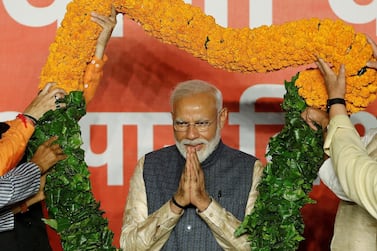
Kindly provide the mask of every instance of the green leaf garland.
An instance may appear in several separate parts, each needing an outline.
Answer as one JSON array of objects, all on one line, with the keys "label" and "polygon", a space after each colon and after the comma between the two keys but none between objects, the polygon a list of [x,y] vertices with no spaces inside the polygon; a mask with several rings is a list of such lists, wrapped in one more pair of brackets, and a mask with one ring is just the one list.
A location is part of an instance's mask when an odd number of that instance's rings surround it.
[{"label": "green leaf garland", "polygon": [[317,173],[324,159],[322,130],[314,131],[302,120],[301,113],[306,107],[306,103],[298,94],[295,82],[299,74],[296,74],[290,82],[285,81],[286,92],[282,106],[283,110],[286,112],[285,119],[285,124],[281,132],[270,139],[268,152],[266,156],[271,159],[267,164],[264,170],[264,175],[258,188],[259,195],[252,213],[246,216],[240,227],[236,231],[236,236],[248,233],[252,251],[268,251],[272,250],[287,251],[297,250],[300,242],[305,238],[302,236],[304,229],[304,225],[300,210],[306,203],[315,203],[308,195],[312,188],[313,181],[317,177]]},{"label": "green leaf garland", "polygon": [[67,105],[66,109],[59,109],[47,112],[38,122],[35,132],[31,139],[27,150],[32,153],[36,150],[38,146],[52,136],[56,135],[59,137],[57,141],[61,146],[68,158],[57,163],[48,174],[45,189],[46,199],[46,203],[48,211],[49,219],[44,219],[45,223],[49,225],[56,230],[60,237],[63,249],[66,251],[86,251],[117,250],[112,246],[113,234],[108,227],[108,221],[103,216],[103,212],[100,208],[100,203],[95,200],[91,190],[90,175],[88,168],[84,160],[84,151],[80,148],[82,144],[81,133],[78,122],[86,113],[85,102],[81,91],[74,91],[65,97],[64,101]]}]

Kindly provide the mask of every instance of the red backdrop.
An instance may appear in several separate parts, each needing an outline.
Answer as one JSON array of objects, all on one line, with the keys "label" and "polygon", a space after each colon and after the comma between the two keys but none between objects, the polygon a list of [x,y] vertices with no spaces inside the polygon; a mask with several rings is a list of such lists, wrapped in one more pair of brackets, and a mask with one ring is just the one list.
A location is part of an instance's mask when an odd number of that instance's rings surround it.
[{"label": "red backdrop", "polygon": [[[164,44],[146,34],[139,25],[130,20],[120,17],[117,28],[109,43],[106,53],[109,58],[104,70],[104,77],[94,98],[88,106],[86,115],[81,121],[86,159],[90,169],[94,195],[100,201],[108,219],[110,227],[115,233],[114,244],[118,247],[123,212],[129,185],[129,180],[137,160],[143,153],[174,143],[170,124],[168,99],[171,89],[177,82],[189,79],[203,79],[215,84],[223,91],[225,104],[230,109],[230,117],[223,133],[225,143],[255,155],[264,161],[265,148],[270,137],[280,131],[283,123],[280,105],[284,93],[283,83],[297,73],[299,69],[289,69],[265,74],[233,73],[214,68],[208,64],[173,46]],[[39,75],[48,55],[49,44],[53,41],[59,20],[63,17],[68,0],[2,0],[0,4],[0,84],[2,92],[0,100],[0,121],[12,118],[13,112],[22,111],[36,94]],[[375,17],[377,12],[377,1],[365,0],[287,0],[283,1],[263,0],[192,0],[187,2],[200,7],[208,14],[212,14],[221,25],[236,28],[275,24],[311,17],[341,19],[355,27],[357,32],[364,32],[376,39]],[[305,231],[306,240],[301,243],[300,250],[329,250],[334,218],[338,200],[324,185],[314,185],[311,196],[317,203],[303,207],[303,215],[306,226]],[[377,123],[374,116],[376,104],[372,104],[366,112],[356,114],[353,119],[362,133],[366,128],[377,127]]]}]

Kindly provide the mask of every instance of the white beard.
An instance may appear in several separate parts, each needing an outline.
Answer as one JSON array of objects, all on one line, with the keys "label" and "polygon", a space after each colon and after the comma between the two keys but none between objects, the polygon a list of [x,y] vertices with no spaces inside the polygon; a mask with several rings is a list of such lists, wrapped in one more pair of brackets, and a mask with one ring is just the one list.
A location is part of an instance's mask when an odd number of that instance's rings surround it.
[{"label": "white beard", "polygon": [[174,140],[176,141],[176,145],[179,151],[184,158],[187,156],[186,145],[191,145],[204,144],[204,146],[202,150],[196,152],[200,163],[201,163],[206,159],[207,159],[210,154],[215,150],[221,138],[220,133],[219,126],[216,131],[216,135],[215,136],[212,140],[208,141],[204,139],[198,139],[192,140],[184,139],[179,142],[180,141]]}]

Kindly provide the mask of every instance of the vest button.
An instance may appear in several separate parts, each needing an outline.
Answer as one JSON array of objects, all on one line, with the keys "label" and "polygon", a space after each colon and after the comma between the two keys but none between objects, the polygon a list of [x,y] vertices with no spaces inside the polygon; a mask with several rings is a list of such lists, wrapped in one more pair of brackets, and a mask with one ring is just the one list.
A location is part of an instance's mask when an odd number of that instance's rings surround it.
[{"label": "vest button", "polygon": [[192,229],[192,225],[189,224],[185,226],[187,227],[185,228],[186,232],[190,232]]}]

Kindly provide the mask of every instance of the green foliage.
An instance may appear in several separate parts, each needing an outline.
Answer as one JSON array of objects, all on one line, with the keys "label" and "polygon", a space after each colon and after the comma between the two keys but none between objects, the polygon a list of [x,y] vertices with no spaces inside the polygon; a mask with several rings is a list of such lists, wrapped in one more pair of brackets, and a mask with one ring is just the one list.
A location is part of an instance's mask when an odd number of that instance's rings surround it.
[{"label": "green foliage", "polygon": [[82,251],[91,250],[95,251],[108,250],[117,250],[112,246],[113,234],[108,227],[108,222],[103,216],[104,212],[99,209],[100,205],[95,199],[91,191],[91,185],[89,177],[90,173],[84,160],[84,152],[80,147],[82,144],[80,128],[78,124],[79,119],[86,114],[85,102],[83,97],[82,92],[72,92],[64,98],[68,108],[47,112],[38,122],[35,133],[29,143],[28,150],[31,153],[35,151],[37,147],[53,135],[59,136],[57,141],[68,156],[68,158],[56,164],[49,172],[45,188],[46,200],[49,215],[49,219],[44,219],[45,223],[55,229],[61,238],[62,246],[65,251]]},{"label": "green foliage", "polygon": [[286,112],[285,119],[285,124],[281,132],[277,135],[271,138],[269,142],[269,149],[267,155],[272,160],[266,164],[263,177],[259,186],[259,195],[252,213],[246,216],[240,227],[235,231],[236,237],[247,233],[252,251],[265,251],[270,250],[289,251],[298,250],[299,242],[304,239],[302,235],[304,230],[304,226],[300,210],[306,203],[315,203],[308,195],[311,190],[313,182],[317,175],[319,168],[323,162],[323,141],[322,130],[314,131],[301,119],[301,113],[306,107],[306,103],[298,94],[297,88],[294,83],[298,77],[298,73],[290,82],[285,81],[286,92],[282,106],[283,110]]}]

